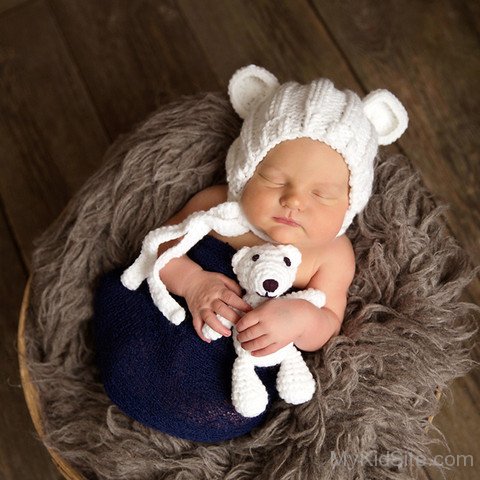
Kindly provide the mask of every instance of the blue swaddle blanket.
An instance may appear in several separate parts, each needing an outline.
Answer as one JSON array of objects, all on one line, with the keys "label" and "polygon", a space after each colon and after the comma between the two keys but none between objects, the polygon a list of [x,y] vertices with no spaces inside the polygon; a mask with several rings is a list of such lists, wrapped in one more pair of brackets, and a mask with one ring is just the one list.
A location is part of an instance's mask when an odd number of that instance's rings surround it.
[{"label": "blue swaddle blanket", "polygon": [[[110,398],[125,414],[145,425],[177,437],[200,442],[219,442],[243,435],[264,422],[273,400],[278,397],[275,386],[278,366],[256,369],[269,394],[269,403],[265,412],[257,417],[247,418],[236,412],[231,401],[231,377],[235,354],[231,337],[224,337],[209,344],[200,339],[194,329],[186,301],[181,297],[173,296],[188,313],[186,320],[177,327],[163,316],[153,303],[146,281],[134,292],[121,285],[120,276],[125,268],[120,268],[102,277],[95,295],[93,328],[96,346],[96,361],[106,391]],[[232,246],[211,236],[205,236],[188,251],[187,255],[205,270],[219,272],[237,281],[231,265],[231,260],[236,251]]]}]

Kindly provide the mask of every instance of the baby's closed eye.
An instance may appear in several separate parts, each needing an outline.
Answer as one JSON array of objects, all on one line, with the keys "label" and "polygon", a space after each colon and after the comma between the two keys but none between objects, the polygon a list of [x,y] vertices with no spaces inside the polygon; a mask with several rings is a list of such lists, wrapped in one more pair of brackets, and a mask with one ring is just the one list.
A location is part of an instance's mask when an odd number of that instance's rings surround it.
[{"label": "baby's closed eye", "polygon": [[326,200],[336,200],[337,198],[337,196],[330,192],[318,191],[312,191],[313,195],[319,198]]},{"label": "baby's closed eye", "polygon": [[285,184],[281,178],[278,178],[267,176],[263,174],[259,173],[259,176],[263,179],[272,184],[280,186],[284,186]]}]

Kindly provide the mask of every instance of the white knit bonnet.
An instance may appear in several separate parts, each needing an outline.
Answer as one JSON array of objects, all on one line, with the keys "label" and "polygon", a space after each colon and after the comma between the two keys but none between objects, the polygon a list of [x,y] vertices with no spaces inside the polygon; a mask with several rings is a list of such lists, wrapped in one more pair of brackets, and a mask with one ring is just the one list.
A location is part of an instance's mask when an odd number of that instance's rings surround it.
[{"label": "white knit bonnet", "polygon": [[226,159],[226,166],[229,201],[239,201],[245,185],[269,150],[282,141],[305,137],[324,142],[342,155],[349,169],[349,206],[337,236],[343,235],[355,216],[365,207],[371,194],[374,174],[373,164],[379,145],[387,145],[399,138],[408,126],[408,115],[402,104],[392,93],[383,89],[372,91],[363,100],[353,91],[336,89],[330,80],[321,78],[304,85],[291,81],[280,85],[276,77],[264,68],[252,64],[235,71],[229,82],[228,92],[233,108],[244,121],[240,135],[229,148]]}]

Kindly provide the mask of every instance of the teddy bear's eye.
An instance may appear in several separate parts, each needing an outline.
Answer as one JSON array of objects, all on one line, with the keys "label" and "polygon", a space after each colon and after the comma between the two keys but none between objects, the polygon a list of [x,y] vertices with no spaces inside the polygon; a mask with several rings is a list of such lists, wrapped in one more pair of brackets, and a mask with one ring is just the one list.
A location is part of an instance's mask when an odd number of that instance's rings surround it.
[{"label": "teddy bear's eye", "polygon": [[291,266],[291,261],[288,257],[284,257],[284,259],[283,259],[285,263],[287,266]]},{"label": "teddy bear's eye", "polygon": [[252,259],[254,262],[258,260],[259,259],[259,255],[257,254],[256,254],[252,256]]}]

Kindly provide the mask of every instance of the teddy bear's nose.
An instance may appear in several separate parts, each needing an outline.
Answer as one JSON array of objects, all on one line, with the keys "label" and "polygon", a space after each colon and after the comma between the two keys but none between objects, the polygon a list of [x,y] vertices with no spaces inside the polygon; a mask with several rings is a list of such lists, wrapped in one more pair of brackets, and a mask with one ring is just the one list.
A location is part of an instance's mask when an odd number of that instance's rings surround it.
[{"label": "teddy bear's nose", "polygon": [[267,292],[274,292],[278,287],[278,283],[276,280],[270,279],[268,279],[263,282],[263,286]]}]

